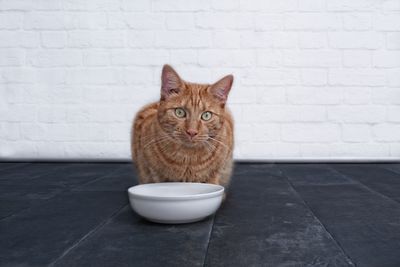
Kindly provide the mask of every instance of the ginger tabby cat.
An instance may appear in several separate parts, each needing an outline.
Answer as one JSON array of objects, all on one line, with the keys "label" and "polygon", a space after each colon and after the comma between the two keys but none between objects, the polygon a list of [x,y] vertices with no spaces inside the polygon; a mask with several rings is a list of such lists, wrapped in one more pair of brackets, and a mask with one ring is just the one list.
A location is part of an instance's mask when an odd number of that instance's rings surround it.
[{"label": "ginger tabby cat", "polygon": [[145,106],[138,112],[133,123],[131,145],[132,157],[138,171],[140,183],[171,182],[197,182],[217,184],[228,186],[233,166],[232,154],[233,150],[233,119],[226,107],[227,98],[233,82],[233,75],[228,75],[211,85],[207,84],[198,84],[187,82],[181,79],[171,66],[165,64],[162,71],[161,100]]}]

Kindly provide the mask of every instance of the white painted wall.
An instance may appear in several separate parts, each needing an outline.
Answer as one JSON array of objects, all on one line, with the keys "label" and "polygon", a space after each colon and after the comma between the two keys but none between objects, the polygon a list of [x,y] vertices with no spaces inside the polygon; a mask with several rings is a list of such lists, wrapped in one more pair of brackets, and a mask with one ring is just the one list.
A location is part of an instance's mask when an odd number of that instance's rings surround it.
[{"label": "white painted wall", "polygon": [[159,78],[162,65],[167,62],[174,66],[185,80],[211,83],[225,74],[233,73],[236,79],[229,102],[236,120],[236,144],[235,155],[237,159],[278,159],[400,158],[400,0],[207,0],[203,1],[193,0],[2,0],[0,4],[0,157],[4,159],[27,158],[105,158],[126,159],[130,157],[129,142],[130,122],[139,107],[158,98],[160,83]]}]

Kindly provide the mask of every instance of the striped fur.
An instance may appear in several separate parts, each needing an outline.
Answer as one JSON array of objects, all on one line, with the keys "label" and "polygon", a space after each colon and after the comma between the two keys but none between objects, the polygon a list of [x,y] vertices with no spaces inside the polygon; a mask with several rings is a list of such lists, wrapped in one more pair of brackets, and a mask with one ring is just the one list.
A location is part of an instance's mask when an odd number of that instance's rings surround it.
[{"label": "striped fur", "polygon": [[[231,75],[225,77],[213,85],[205,84],[196,84],[183,81],[169,65],[163,67],[161,97],[159,102],[150,104],[141,109],[136,116],[133,124],[131,145],[132,157],[138,171],[140,183],[169,182],[199,182],[228,185],[233,167],[232,153],[233,149],[233,119],[225,105],[233,80]],[[183,108],[186,112],[186,117],[180,119],[175,113],[175,108]],[[208,121],[201,119],[201,114],[206,111],[212,111],[212,118]],[[191,138],[187,130],[196,131],[197,135]]]}]

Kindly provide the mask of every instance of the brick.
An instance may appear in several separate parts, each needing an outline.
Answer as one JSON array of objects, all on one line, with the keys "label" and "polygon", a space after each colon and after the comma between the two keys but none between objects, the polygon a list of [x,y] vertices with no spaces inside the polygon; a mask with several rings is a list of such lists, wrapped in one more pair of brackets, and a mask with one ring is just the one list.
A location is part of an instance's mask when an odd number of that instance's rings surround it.
[{"label": "brick", "polygon": [[[29,68],[2,68],[4,69],[0,70],[1,75],[0,76],[5,83],[33,83],[37,81],[36,75],[34,70]],[[1,79],[0,82],[1,84]]]},{"label": "brick", "polygon": [[102,106],[90,110],[89,115],[90,122],[107,122],[111,123],[118,122],[124,122],[125,120],[125,110],[121,106],[117,107],[101,107]]},{"label": "brick", "polygon": [[242,110],[243,116],[247,122],[287,122],[292,121],[298,119],[299,115],[293,112],[287,106],[283,105],[245,105],[247,106],[242,106]]},{"label": "brick", "polygon": [[241,37],[240,32],[232,30],[227,31],[223,30],[225,31],[214,31],[213,34],[213,47],[218,48],[240,48]]},{"label": "brick", "polygon": [[258,103],[271,104],[281,104],[286,102],[286,91],[285,87],[280,87],[262,86],[258,86],[260,87],[255,87],[257,90],[257,97]]},{"label": "brick", "polygon": [[121,5],[121,9],[125,11],[149,11],[151,8],[151,1],[147,0],[137,0],[133,1],[129,0],[122,0]]},{"label": "brick", "polygon": [[384,157],[389,156],[389,148],[387,144],[379,143],[339,143],[335,144],[330,144],[329,147],[330,155],[336,157],[340,157],[346,159],[352,160],[355,158],[367,159],[370,158],[375,159],[378,157]]},{"label": "brick", "polygon": [[160,49],[136,49],[134,50],[116,50],[111,52],[111,64],[117,66],[140,65],[150,66],[152,65],[157,66],[161,66],[167,62],[169,62],[169,55],[168,51]]},{"label": "brick", "polygon": [[256,99],[257,92],[257,88],[253,87],[246,87],[246,89],[242,88],[238,87],[240,88],[235,88],[232,90],[231,91],[229,95],[229,103],[249,103],[247,104],[255,103],[257,98]]},{"label": "brick", "polygon": [[395,157],[400,157],[400,144],[398,143],[394,143],[389,145],[390,147],[390,156]]},{"label": "brick", "polygon": [[[31,9],[40,10],[47,10],[45,11],[54,10],[62,10],[63,8],[62,1],[60,0],[35,0],[31,2],[35,3],[34,4],[34,7]],[[29,2],[28,0],[27,2]]]},{"label": "brick", "polygon": [[289,30],[336,30],[342,28],[342,23],[341,19],[339,15],[334,13],[329,14],[325,13],[299,13],[295,14],[285,14],[285,28]]},{"label": "brick", "polygon": [[176,50],[170,50],[170,61],[172,65],[181,64],[196,64],[197,62],[197,51],[196,51],[192,49],[180,49]]},{"label": "brick", "polygon": [[383,71],[375,69],[330,69],[328,74],[329,84],[331,85],[364,86],[380,86],[385,85],[386,81],[385,74]]},{"label": "brick", "polygon": [[396,88],[374,88],[372,91],[372,103],[375,104],[381,104],[385,105],[390,104],[400,104],[400,87]]},{"label": "brick", "polygon": [[363,143],[368,142],[371,138],[371,134],[370,125],[364,124],[343,124],[341,129],[342,131],[342,140],[346,142],[359,142],[357,143],[365,142]]},{"label": "brick", "polygon": [[[211,68],[206,67],[192,66],[188,65],[183,68],[176,69],[181,77],[183,79],[188,81],[197,82],[202,83],[200,82],[208,81],[212,81],[211,76],[212,78],[211,73],[212,73]],[[156,70],[156,78],[157,82],[160,81],[161,73],[159,69],[157,72]]]},{"label": "brick", "polygon": [[261,49],[256,51],[256,57],[257,65],[260,66],[275,67],[282,66],[282,57],[281,52],[273,49]]},{"label": "brick", "polygon": [[303,67],[334,67],[341,66],[342,62],[341,59],[341,55],[340,51],[330,50],[302,50],[298,51],[294,50],[288,50],[283,53],[283,61],[284,66]]},{"label": "brick", "polygon": [[9,48],[11,49],[0,49],[0,66],[20,66],[24,65],[25,61],[25,51],[21,49]]},{"label": "brick", "polygon": [[246,141],[248,142],[243,142],[241,147],[239,148],[240,150],[240,155],[245,158],[248,159],[260,159],[273,158],[273,156],[277,154],[276,153],[277,145],[273,143],[254,143],[250,141]]},{"label": "brick", "polygon": [[210,2],[208,1],[199,1],[201,2],[194,0],[179,0],[171,2],[169,1],[155,0],[152,2],[153,6],[153,10],[158,11],[175,11],[173,12],[182,11],[196,11],[209,10],[210,8]]},{"label": "brick", "polygon": [[122,80],[127,84],[148,84],[148,80],[152,80],[153,72],[147,68],[144,67],[142,68],[135,67],[137,68],[128,67],[130,68],[125,68],[122,73]]},{"label": "brick", "polygon": [[47,125],[46,134],[48,140],[64,142],[67,141],[76,141],[80,140],[80,135],[84,133],[83,131],[76,131],[76,130],[73,125],[60,122],[61,123],[55,123],[49,124]]},{"label": "brick", "polygon": [[255,60],[253,51],[249,50],[209,50],[204,49],[197,52],[199,53],[198,57],[200,66],[227,66],[240,67],[249,66],[253,65]]},{"label": "brick", "polygon": [[136,13],[125,13],[123,17],[124,20],[127,26],[132,29],[145,30],[152,30],[161,29],[164,27],[165,23],[165,17],[163,14],[151,13],[140,13],[134,12]]},{"label": "brick", "polygon": [[107,129],[107,139],[114,142],[115,141],[122,141],[129,142],[130,140],[130,123],[125,124],[121,123],[117,124],[113,124],[108,126]]},{"label": "brick", "polygon": [[23,14],[18,12],[9,12],[5,13],[0,13],[0,29],[1,29],[13,30],[21,28],[22,24],[22,22]]},{"label": "brick", "polygon": [[65,32],[55,31],[49,31],[47,32],[41,32],[41,43],[43,47],[48,48],[62,48],[66,46],[67,42],[67,35]]},{"label": "brick", "polygon": [[86,104],[95,104],[98,106],[111,103],[112,95],[113,94],[111,86],[100,86],[94,85],[96,86],[87,85],[89,86],[82,86],[81,89],[81,95],[82,101]]},{"label": "brick", "polygon": [[[64,107],[60,107],[48,106],[46,107],[40,107],[38,110],[38,121],[40,122],[51,123],[55,123],[63,121],[67,120],[66,119],[66,110]],[[45,137],[45,132],[43,135],[44,139]]]},{"label": "brick", "polygon": [[336,124],[326,123],[322,124],[306,123],[292,123],[290,124],[282,124],[281,129],[281,140],[288,142],[295,142],[299,143],[303,142],[312,143],[330,143],[338,141],[340,138],[340,127]]},{"label": "brick", "polygon": [[88,1],[72,0],[68,0],[63,3],[63,8],[70,11],[115,11],[120,9],[120,5],[118,4],[113,0],[106,0]]},{"label": "brick", "polygon": [[373,64],[375,67],[386,68],[400,67],[400,51],[375,51],[373,54]]},{"label": "brick", "polygon": [[252,124],[244,123],[237,123],[234,125],[235,131],[235,139],[238,141],[249,141],[253,140],[254,133]]},{"label": "brick", "polygon": [[[166,26],[168,30],[187,30],[194,29],[195,27],[195,22],[194,17],[192,13],[168,13],[166,16],[165,20],[166,22]],[[158,18],[156,19],[162,23],[162,18]],[[156,28],[162,28],[163,26],[162,24],[161,26]]]},{"label": "brick", "polygon": [[299,47],[302,48],[326,48],[327,46],[327,39],[328,41],[327,33],[323,32],[299,32],[298,35],[298,39]]},{"label": "brick", "polygon": [[53,50],[48,49],[46,50],[41,50],[33,52],[28,56],[28,60],[32,66],[39,67],[65,67],[78,66],[82,64],[82,55],[81,51],[73,50],[61,50],[57,49]]},{"label": "brick", "polygon": [[89,115],[90,111],[90,109],[86,107],[67,107],[66,110],[66,122],[70,123],[83,122],[88,122],[90,119]]},{"label": "brick", "polygon": [[[56,68],[51,67],[47,68],[37,68],[35,72],[36,74],[37,80],[44,84],[45,87],[49,85],[57,85],[64,84],[66,81],[66,70],[62,68]],[[44,94],[44,96],[42,91],[38,96],[38,97],[45,98],[47,94]]]},{"label": "brick", "polygon": [[387,121],[392,122],[400,122],[400,107],[398,106],[389,106],[386,111],[387,113]]},{"label": "brick", "polygon": [[323,106],[318,106],[312,105],[314,106],[297,106],[290,109],[291,111],[296,113],[298,114],[298,118],[293,121],[306,122],[322,122],[326,121],[327,116],[326,113],[326,108]]},{"label": "brick", "polygon": [[120,31],[110,31],[112,30],[104,31],[101,30],[97,31],[80,31],[69,31],[68,36],[68,47],[79,48],[93,47],[96,48],[113,48],[124,47],[125,43],[125,36],[124,32]]},{"label": "brick", "polygon": [[37,32],[32,32],[4,31],[0,31],[0,47],[11,47],[9,48],[22,47],[31,48],[38,47],[40,43],[39,33]]},{"label": "brick", "polygon": [[382,7],[384,12],[400,11],[400,2],[397,0],[387,0],[382,3]]},{"label": "brick", "polygon": [[258,123],[254,125],[254,139],[251,139],[257,142],[268,142],[279,141],[280,137],[280,125],[278,124],[264,123]]},{"label": "brick", "polygon": [[34,141],[45,140],[48,138],[47,133],[47,129],[46,124],[36,123],[32,123],[26,122],[28,123],[21,123],[20,125],[21,139],[24,140]]},{"label": "brick", "polygon": [[262,13],[260,14],[255,14],[254,21],[254,27],[256,31],[265,31],[278,30],[282,30],[284,26],[284,19],[283,15],[279,14],[268,14]]},{"label": "brick", "polygon": [[30,12],[25,15],[24,20],[24,29],[29,30],[60,30],[67,29],[72,26],[68,24],[68,20],[65,13],[59,12],[45,12],[40,11],[36,12]]},{"label": "brick", "polygon": [[21,132],[20,127],[21,123],[19,122],[2,122],[1,124],[0,122],[0,127],[1,131],[0,132],[0,138],[1,140],[14,141],[20,141],[21,137]]},{"label": "brick", "polygon": [[87,66],[106,66],[110,64],[110,54],[108,50],[106,49],[90,49],[92,50],[85,51],[83,55],[83,64]]},{"label": "brick", "polygon": [[238,0],[211,0],[211,6],[213,10],[222,11],[231,11],[238,10],[240,7],[240,1]]},{"label": "brick", "polygon": [[106,13],[102,12],[72,12],[66,14],[65,21],[68,29],[82,29],[97,30],[106,28],[108,24],[107,16]]},{"label": "brick", "polygon": [[154,47],[167,48],[206,48],[211,47],[212,41],[212,33],[209,31],[197,30],[199,31],[172,31],[168,32],[164,31],[158,32],[155,35]]},{"label": "brick", "polygon": [[327,144],[312,144],[306,143],[300,145],[301,156],[303,157],[318,158],[327,158],[330,156],[330,152],[329,145]]},{"label": "brick", "polygon": [[108,84],[113,84],[117,83],[121,80],[120,76],[114,69],[106,68],[97,68],[93,69],[87,68],[74,68],[67,71],[67,84],[101,84],[99,85]]},{"label": "brick", "polygon": [[328,119],[335,122],[368,123],[377,123],[385,120],[386,114],[384,106],[338,106],[336,107],[327,107],[328,115]]},{"label": "brick", "polygon": [[375,10],[380,7],[379,6],[379,2],[378,2],[374,0],[354,0],[350,1],[344,0],[336,0],[334,1],[329,1],[325,4],[327,4],[327,10],[330,11],[371,11]]},{"label": "brick", "polygon": [[367,104],[371,102],[371,88],[369,87],[344,87],[343,89],[342,87],[344,94],[344,103],[354,105],[360,105]]},{"label": "brick", "polygon": [[256,11],[277,12],[292,11],[297,10],[298,6],[298,2],[294,0],[283,0],[279,1],[269,0],[265,1],[251,0],[241,0],[240,2],[240,6],[242,10],[249,11]]},{"label": "brick", "polygon": [[354,49],[352,48],[361,49],[375,49],[383,47],[384,41],[384,37],[382,33],[374,32],[353,32],[347,31],[349,32],[331,32],[328,34],[329,38],[329,43],[332,48],[343,48]]},{"label": "brick", "polygon": [[302,0],[299,4],[298,10],[301,11],[306,11],[308,12],[313,11],[311,12],[321,11],[325,9],[325,1],[321,0]]},{"label": "brick", "polygon": [[327,70],[323,69],[302,69],[300,73],[301,73],[302,86],[303,85],[308,85],[312,86],[321,85],[326,85],[327,83]]},{"label": "brick", "polygon": [[211,12],[199,12],[201,13],[196,13],[196,17],[195,22],[197,27],[203,29],[233,29],[237,30],[242,29],[252,29],[254,24],[253,22],[253,18],[252,14],[247,13],[221,12],[209,13]]},{"label": "brick", "polygon": [[372,25],[372,18],[371,14],[359,13],[345,13],[341,16],[343,16],[343,28],[346,30],[356,30],[354,31],[361,30],[367,30],[371,29]]},{"label": "brick", "polygon": [[374,22],[373,20],[374,27],[375,29],[383,31],[400,31],[399,15],[395,13],[396,14],[379,14],[374,17]]},{"label": "brick", "polygon": [[298,70],[294,69],[270,69],[258,68],[251,72],[246,76],[241,78],[243,85],[262,85],[264,86],[269,85],[294,85],[299,84],[300,77]]},{"label": "brick", "polygon": [[152,46],[154,42],[155,38],[153,31],[132,31],[134,32],[129,32],[127,36],[128,41],[128,45],[131,47],[138,48],[147,48]]},{"label": "brick", "polygon": [[14,10],[29,11],[34,9],[35,7],[35,1],[23,0],[16,0],[14,1],[1,1],[0,10]]},{"label": "brick", "polygon": [[316,105],[323,104],[328,105],[337,104],[341,103],[342,99],[343,99],[341,91],[335,88],[313,87],[301,87],[295,86],[297,87],[287,87],[287,98],[289,103],[298,104]]},{"label": "brick", "polygon": [[386,47],[389,49],[400,49],[400,32],[390,32],[386,33]]},{"label": "brick", "polygon": [[387,86],[392,87],[400,87],[400,69],[398,68],[394,69],[391,69],[386,71],[386,74]]},{"label": "brick", "polygon": [[11,104],[7,106],[6,117],[6,122],[29,122],[36,121],[37,113],[37,108],[35,105],[27,104]]},{"label": "brick", "polygon": [[343,65],[346,67],[371,67],[372,65],[372,60],[371,51],[367,50],[344,50],[343,53]]},{"label": "brick", "polygon": [[400,124],[394,124],[382,123],[373,126],[373,133],[375,140],[385,142],[395,141],[394,142],[400,141]]}]

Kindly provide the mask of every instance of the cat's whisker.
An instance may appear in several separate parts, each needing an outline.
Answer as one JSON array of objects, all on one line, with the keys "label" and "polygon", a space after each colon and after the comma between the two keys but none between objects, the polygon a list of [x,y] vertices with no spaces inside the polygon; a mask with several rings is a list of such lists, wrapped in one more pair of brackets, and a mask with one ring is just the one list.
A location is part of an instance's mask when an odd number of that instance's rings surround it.
[{"label": "cat's whisker", "polygon": [[212,137],[209,137],[209,139],[217,142],[225,148],[225,149],[229,150],[231,149],[220,140],[216,139]]},{"label": "cat's whisker", "polygon": [[159,143],[161,143],[170,138],[167,136],[162,136],[159,138],[153,139],[151,140],[143,146],[143,148],[147,148],[148,146],[153,145]]}]

